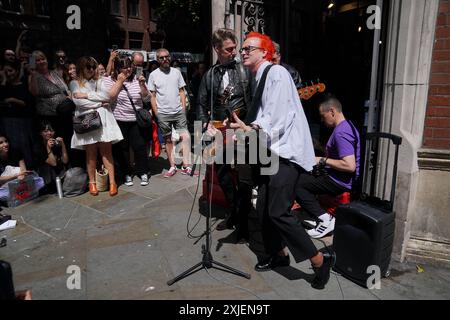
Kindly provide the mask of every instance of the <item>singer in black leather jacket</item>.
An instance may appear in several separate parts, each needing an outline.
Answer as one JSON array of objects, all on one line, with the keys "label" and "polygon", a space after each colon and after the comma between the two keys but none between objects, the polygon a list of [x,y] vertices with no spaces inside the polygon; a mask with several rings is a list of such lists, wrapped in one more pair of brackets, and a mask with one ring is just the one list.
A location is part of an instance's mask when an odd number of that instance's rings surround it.
[{"label": "singer in black leather jacket", "polygon": [[[223,103],[224,89],[230,86],[234,88],[225,106],[234,110],[241,108],[244,112],[251,104],[251,97],[255,83],[254,77],[241,63],[236,61],[237,51],[237,39],[233,30],[227,29],[220,29],[213,32],[212,45],[218,57],[218,61],[204,76],[199,88],[197,104],[197,117],[205,124],[213,125],[208,121],[223,121],[228,117]],[[230,210],[228,218],[217,226],[217,230],[237,228],[237,241],[249,238],[248,229],[248,213],[251,207],[251,198],[253,183],[252,171],[250,165],[236,165],[239,181],[237,187],[234,182],[231,165],[227,163],[216,163],[215,167],[220,185],[230,206]],[[211,94],[214,102],[211,108]]]},{"label": "singer in black leather jacket", "polygon": [[[249,107],[251,100],[251,95],[254,84],[254,78],[250,73],[248,69],[244,68],[242,64],[233,59],[233,60],[221,64],[220,60],[205,74],[200,85],[199,89],[197,105],[198,107],[197,111],[198,117],[203,123],[206,123],[211,112],[211,93],[212,91],[214,104],[211,120],[218,120],[222,121],[226,119],[227,115],[224,108],[221,106],[219,101],[222,96],[223,91],[222,82],[225,72],[227,72],[229,77],[229,84],[233,86],[234,90],[229,102],[229,106],[234,109]],[[213,81],[213,85],[211,87],[211,81]]]}]

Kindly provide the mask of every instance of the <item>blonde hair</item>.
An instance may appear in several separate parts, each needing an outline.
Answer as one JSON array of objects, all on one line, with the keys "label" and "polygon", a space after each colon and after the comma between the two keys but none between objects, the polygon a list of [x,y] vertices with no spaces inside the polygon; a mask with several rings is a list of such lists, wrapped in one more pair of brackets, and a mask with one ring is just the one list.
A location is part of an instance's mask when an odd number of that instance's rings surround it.
[{"label": "blonde hair", "polygon": [[46,55],[41,51],[40,50],[36,50],[32,52],[32,56],[37,59],[38,58],[43,58],[47,60],[48,60]]}]

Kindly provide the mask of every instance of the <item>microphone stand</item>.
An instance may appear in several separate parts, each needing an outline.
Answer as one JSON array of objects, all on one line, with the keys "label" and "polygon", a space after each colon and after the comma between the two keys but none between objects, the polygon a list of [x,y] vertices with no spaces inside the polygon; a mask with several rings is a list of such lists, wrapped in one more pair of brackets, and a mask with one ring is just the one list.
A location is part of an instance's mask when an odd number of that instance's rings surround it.
[{"label": "microphone stand", "polygon": [[[206,217],[206,229],[203,235],[206,235],[205,243],[202,247],[202,261],[167,282],[167,286],[171,286],[177,282],[199,271],[204,269],[206,270],[212,268],[226,272],[249,279],[251,279],[251,275],[238,270],[214,260],[211,253],[211,226],[210,221],[212,212],[210,204]],[[213,82],[215,69],[220,65],[215,65],[211,71],[211,114],[205,127],[202,131],[202,154],[203,152],[203,136],[207,129],[210,122],[213,117],[213,95],[214,89]],[[211,165],[211,176],[206,178],[206,187],[209,193],[207,201],[212,202],[212,190],[209,184],[212,179],[212,174],[214,171],[214,161]],[[197,160],[195,161],[191,175],[193,174]]]}]

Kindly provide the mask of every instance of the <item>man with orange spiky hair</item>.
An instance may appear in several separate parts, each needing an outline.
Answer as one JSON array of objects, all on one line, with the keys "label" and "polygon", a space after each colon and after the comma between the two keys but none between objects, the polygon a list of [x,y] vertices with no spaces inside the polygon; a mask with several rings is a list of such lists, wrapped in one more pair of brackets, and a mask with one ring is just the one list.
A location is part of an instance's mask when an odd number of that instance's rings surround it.
[{"label": "man with orange spiky hair", "polygon": [[247,37],[240,51],[243,63],[256,77],[258,85],[253,101],[257,101],[248,112],[245,123],[233,112],[234,123],[228,123],[231,128],[244,130],[245,132],[260,131],[267,137],[267,147],[272,153],[271,159],[273,163],[279,160],[278,171],[268,176],[262,177],[263,181],[259,187],[257,208],[262,224],[262,229],[265,248],[270,257],[261,259],[255,267],[256,272],[268,271],[280,266],[286,266],[290,265],[290,259],[285,247],[287,246],[297,262],[309,259],[315,272],[315,277],[311,284],[313,288],[323,289],[329,280],[331,267],[334,261],[334,255],[330,250],[326,253],[319,252],[303,227],[299,224],[295,216],[290,214],[290,210],[295,197],[295,188],[301,173],[310,172],[316,164],[312,140],[307,121],[294,83],[288,71],[281,66],[271,64],[275,50],[271,37],[254,32],[250,32]]}]

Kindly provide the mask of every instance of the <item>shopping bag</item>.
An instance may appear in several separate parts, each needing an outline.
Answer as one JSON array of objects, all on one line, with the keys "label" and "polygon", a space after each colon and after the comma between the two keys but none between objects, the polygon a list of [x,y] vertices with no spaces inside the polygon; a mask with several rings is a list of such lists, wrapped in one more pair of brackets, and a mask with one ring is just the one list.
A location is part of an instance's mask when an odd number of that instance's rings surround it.
[{"label": "shopping bag", "polygon": [[108,180],[109,176],[109,173],[107,169],[106,169],[103,165],[101,170],[96,170],[96,185],[99,192],[104,192],[108,190],[109,190]]},{"label": "shopping bag", "polygon": [[153,121],[152,130],[152,156],[153,158],[157,158],[160,156],[161,152],[161,144],[159,138],[158,131],[158,127],[154,119]]},{"label": "shopping bag", "polygon": [[17,179],[12,181],[8,183],[9,192],[8,207],[13,208],[17,207],[34,199],[39,196],[39,191],[35,183],[33,175],[28,175],[22,180]]}]

